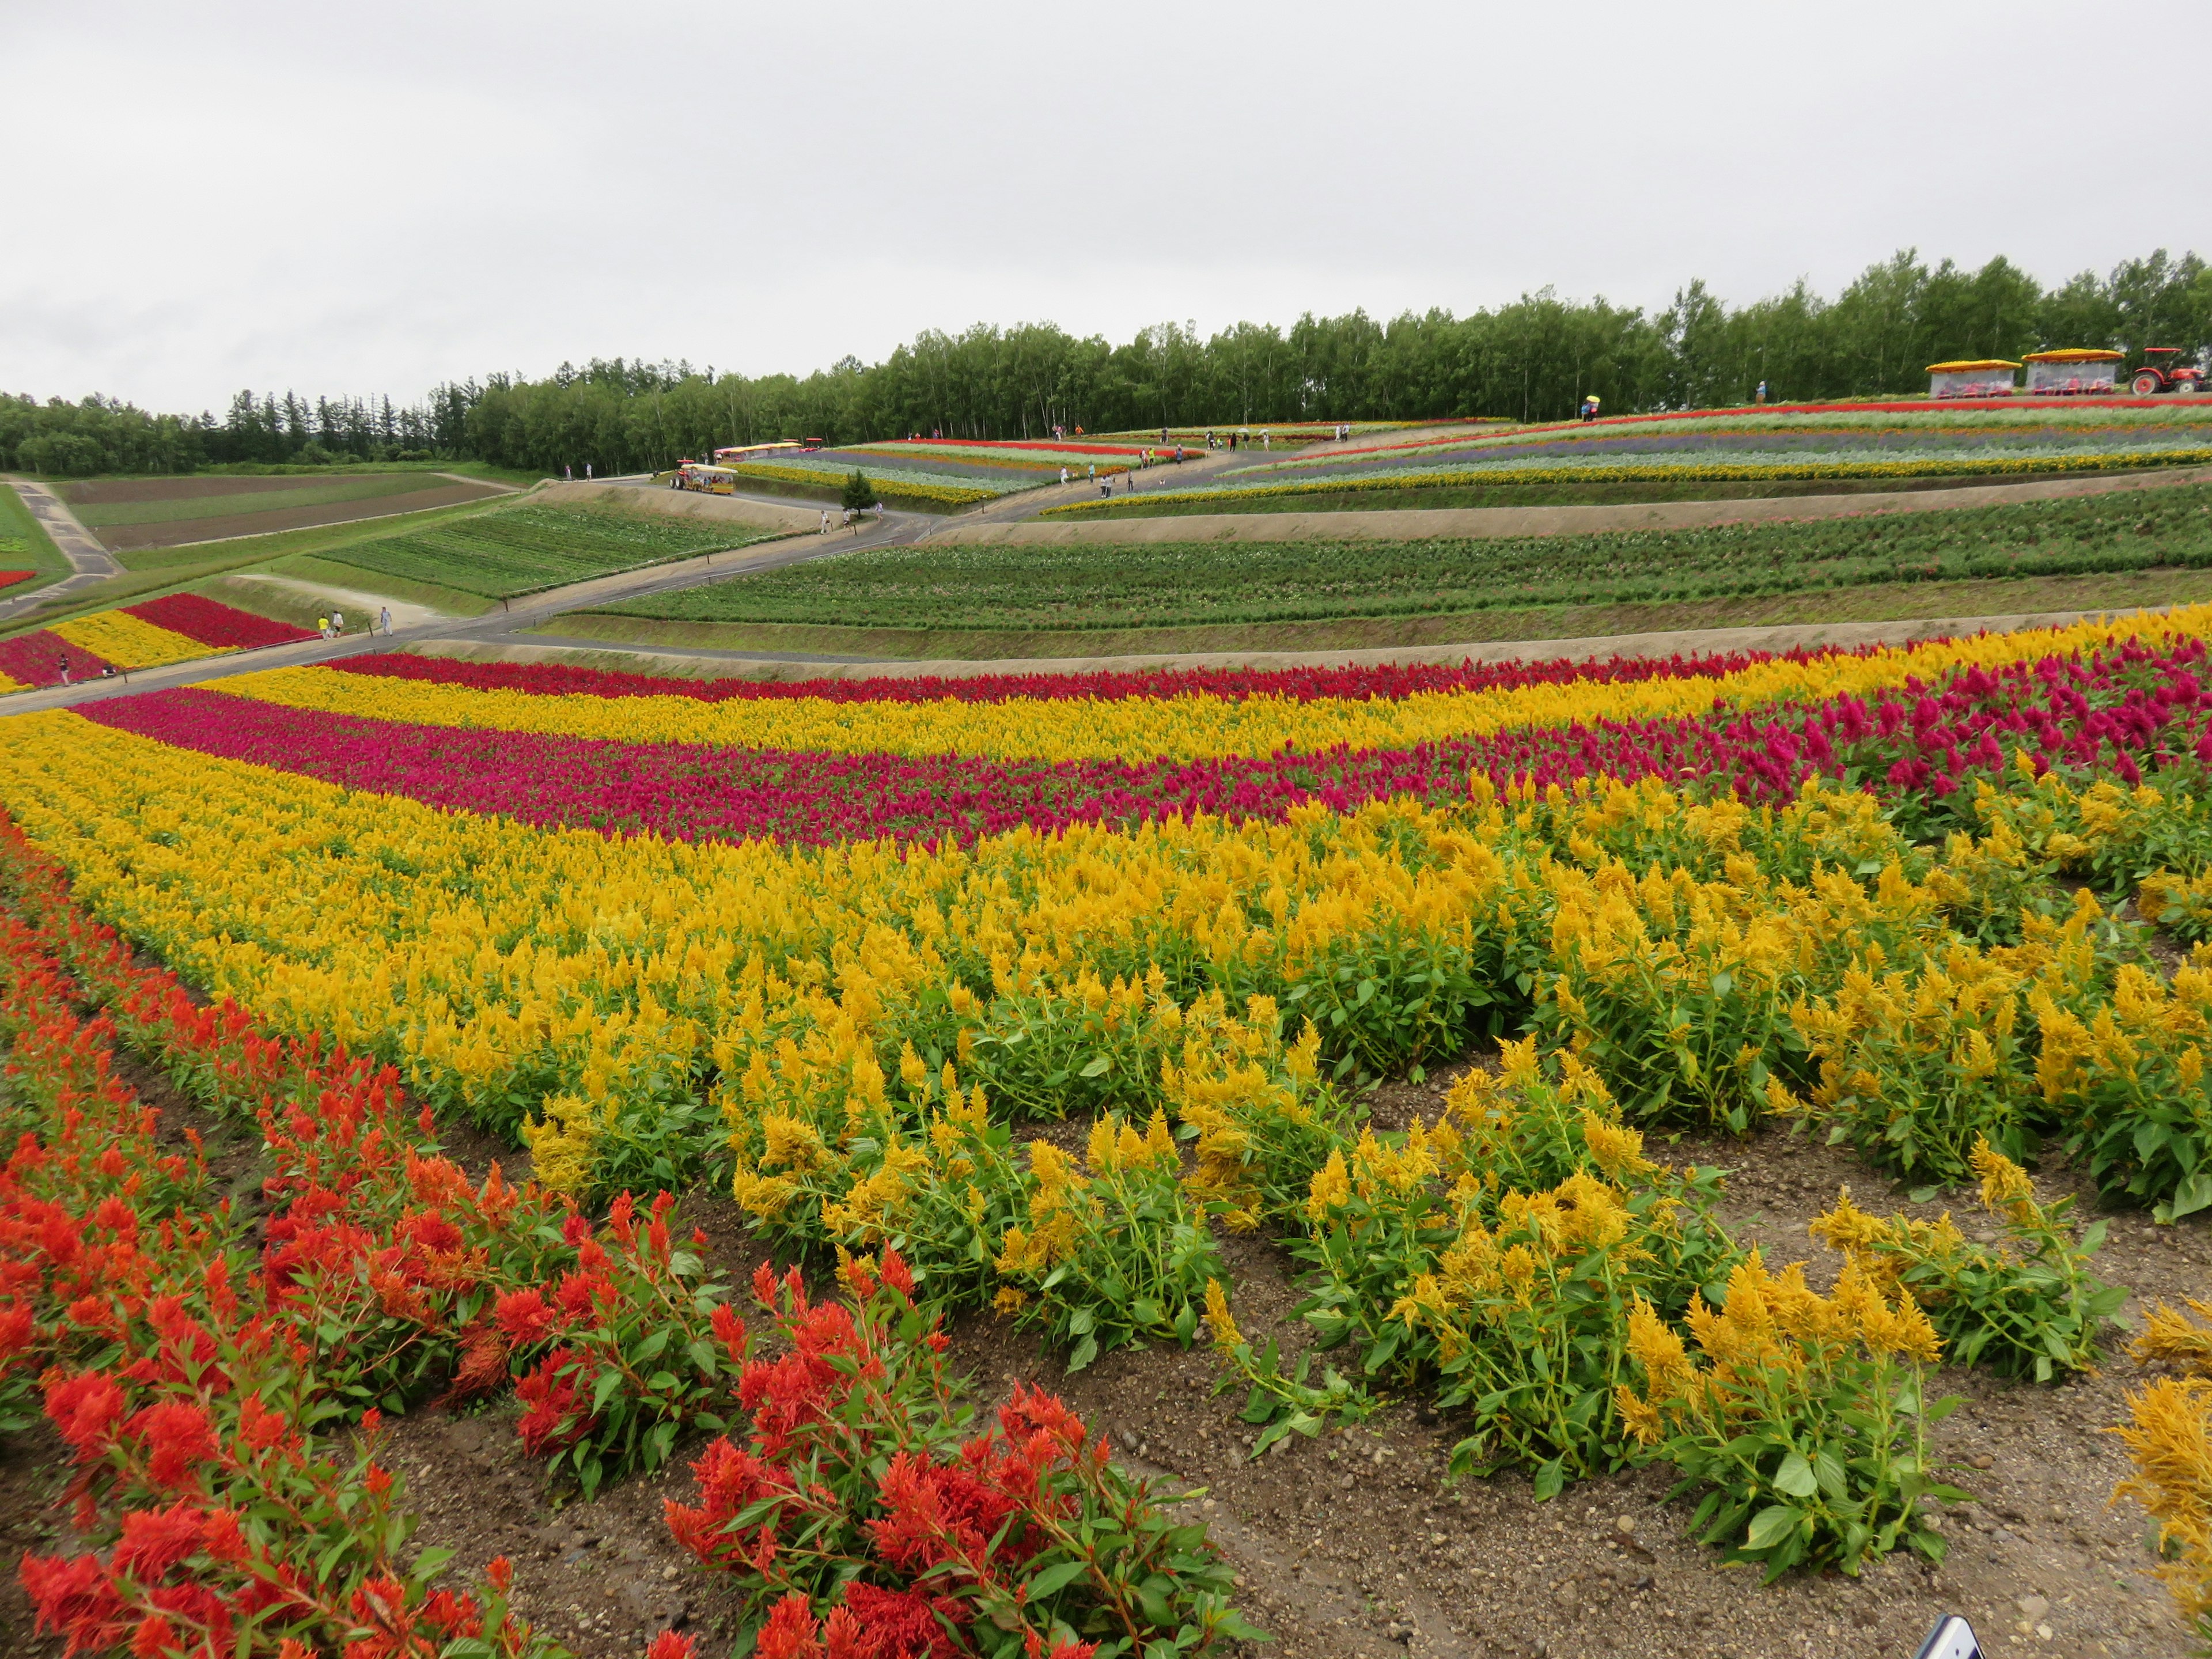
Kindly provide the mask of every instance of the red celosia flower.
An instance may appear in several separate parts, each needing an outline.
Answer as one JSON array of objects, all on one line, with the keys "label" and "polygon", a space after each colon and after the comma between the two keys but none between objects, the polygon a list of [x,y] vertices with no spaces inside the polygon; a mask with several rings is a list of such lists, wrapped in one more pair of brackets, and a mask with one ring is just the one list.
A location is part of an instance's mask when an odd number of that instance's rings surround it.
[{"label": "red celosia flower", "polygon": [[461,1334],[459,1343],[459,1363],[444,1399],[448,1406],[489,1393],[507,1382],[508,1341],[499,1325],[490,1319],[481,1316]]},{"label": "red celosia flower", "polygon": [[211,1511],[207,1515],[204,1527],[203,1547],[210,1556],[219,1561],[235,1563],[245,1560],[249,1553],[248,1547],[240,1529],[236,1511],[226,1509]]},{"label": "red celosia flower", "polygon": [[696,1659],[696,1648],[692,1638],[672,1630],[665,1630],[657,1636],[648,1649],[646,1659]]},{"label": "red celosia flower", "polygon": [[823,1659],[823,1651],[817,1638],[817,1626],[806,1595],[793,1589],[777,1602],[760,1632],[754,1650],[759,1659]]},{"label": "red celosia flower", "polygon": [[464,1242],[464,1236],[460,1229],[441,1215],[426,1212],[416,1212],[403,1217],[396,1230],[398,1235],[421,1249],[448,1253],[459,1249]]},{"label": "red celosia flower", "polygon": [[241,1402],[237,1433],[239,1440],[252,1450],[261,1451],[291,1442],[295,1437],[289,1419],[283,1413],[269,1409],[258,1396],[247,1395]]},{"label": "red celosia flower", "polygon": [[175,1490],[198,1489],[199,1468],[217,1457],[218,1445],[204,1409],[191,1402],[170,1400],[143,1409],[131,1420],[130,1431],[144,1443],[149,1454],[149,1475],[157,1484]]},{"label": "red celosia flower", "polygon": [[51,1370],[46,1379],[46,1410],[66,1443],[76,1449],[82,1460],[103,1453],[112,1438],[113,1425],[125,1411],[126,1400],[122,1389],[106,1375],[87,1371],[70,1376]]},{"label": "red celosia flower", "polygon": [[587,1431],[591,1421],[579,1412],[580,1382],[573,1369],[580,1357],[568,1348],[556,1348],[517,1385],[517,1395],[530,1408],[517,1425],[526,1451],[532,1456],[549,1455],[574,1443]]},{"label": "red celosia flower", "polygon": [[125,1628],[125,1606],[106,1565],[92,1555],[39,1557],[27,1553],[19,1567],[21,1579],[35,1607],[37,1630],[60,1632],[68,1638],[68,1653],[109,1649],[120,1644]]},{"label": "red celosia flower", "polygon": [[911,1299],[915,1283],[910,1268],[896,1249],[886,1249],[882,1257],[881,1270],[884,1281],[902,1295]]},{"label": "red celosia flower", "polygon": [[514,1570],[511,1559],[504,1555],[492,1559],[485,1566],[486,1579],[499,1594],[507,1595],[512,1589]]},{"label": "red celosia flower", "polygon": [[114,1549],[112,1565],[116,1573],[127,1573],[144,1583],[156,1583],[167,1577],[173,1568],[203,1547],[208,1512],[182,1499],[169,1508],[128,1511],[123,1516],[121,1535]]},{"label": "red celosia flower", "polygon": [[149,1614],[141,1622],[133,1636],[131,1650],[135,1659],[161,1659],[178,1645],[174,1628],[167,1618],[160,1614]]},{"label": "red celosia flower", "polygon": [[951,1596],[930,1598],[917,1591],[884,1589],[859,1581],[848,1585],[843,1602],[859,1626],[859,1641],[852,1659],[954,1659],[961,1651],[961,1644],[946,1625],[963,1629],[970,1620],[967,1605]]},{"label": "red celosia flower", "polygon": [[725,1303],[715,1307],[711,1316],[712,1328],[716,1338],[723,1344],[732,1367],[742,1367],[747,1361],[749,1336],[746,1324],[731,1304]]},{"label": "red celosia flower", "polygon": [[541,1291],[533,1286],[501,1294],[496,1300],[496,1317],[500,1327],[514,1347],[530,1346],[544,1339],[555,1324],[556,1316]]},{"label": "red celosia flower", "polygon": [[[917,1575],[949,1560],[960,1560],[980,1576],[991,1573],[991,1540],[1016,1507],[1013,1498],[990,1487],[967,1469],[934,1465],[903,1450],[894,1456],[880,1483],[879,1493],[887,1513],[870,1524],[879,1555],[889,1565]],[[1000,1555],[1017,1563],[1036,1553],[1025,1528],[1015,1527],[1000,1544]]]}]

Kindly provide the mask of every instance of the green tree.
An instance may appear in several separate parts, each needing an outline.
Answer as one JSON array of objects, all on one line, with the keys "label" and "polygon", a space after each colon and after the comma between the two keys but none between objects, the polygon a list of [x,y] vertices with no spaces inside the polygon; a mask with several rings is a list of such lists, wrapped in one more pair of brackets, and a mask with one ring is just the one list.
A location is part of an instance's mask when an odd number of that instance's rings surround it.
[{"label": "green tree", "polygon": [[855,469],[848,476],[842,487],[842,504],[844,508],[856,513],[864,511],[877,505],[878,496],[872,486],[862,471]]}]

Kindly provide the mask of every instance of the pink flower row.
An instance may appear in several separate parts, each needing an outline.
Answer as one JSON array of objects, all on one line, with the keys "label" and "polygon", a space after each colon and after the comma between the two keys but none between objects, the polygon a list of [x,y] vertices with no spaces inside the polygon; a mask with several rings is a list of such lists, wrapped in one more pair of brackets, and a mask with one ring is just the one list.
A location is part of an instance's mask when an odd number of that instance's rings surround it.
[{"label": "pink flower row", "polygon": [[543,663],[485,663],[393,653],[358,657],[331,665],[343,672],[475,689],[606,697],[674,696],[710,702],[750,699],[910,702],[1155,698],[1203,695],[1234,700],[1264,696],[1304,701],[1395,699],[1421,693],[1501,690],[1534,685],[1583,683],[1625,684],[1659,679],[1725,675],[1769,660],[1813,661],[1858,653],[1802,649],[1784,653],[1759,652],[1515,662],[1369,665],[1279,670],[1198,669],[1057,674],[814,679],[794,682],[661,678]]},{"label": "pink flower row", "polygon": [[531,823],[693,839],[770,838],[817,845],[874,838],[969,840],[1027,824],[1038,829],[1199,815],[1277,819],[1304,801],[1346,811],[1381,798],[1462,799],[1474,771],[1501,786],[1656,776],[1769,800],[1788,795],[1811,775],[1857,782],[1920,812],[1938,814],[1972,775],[1996,774],[2023,748],[2047,764],[2106,771],[2132,781],[2143,758],[2175,759],[2204,746],[2208,703],[2197,677],[2204,649],[2194,641],[2162,652],[2131,644],[2081,658],[2051,658],[1994,672],[1978,668],[1893,696],[1846,696],[1761,712],[1630,722],[1595,721],[1404,749],[1151,762],[999,763],[960,757],[793,752],[621,742],[383,722],[186,689],[104,703],[88,716],[183,749],[263,764],[353,788]]}]

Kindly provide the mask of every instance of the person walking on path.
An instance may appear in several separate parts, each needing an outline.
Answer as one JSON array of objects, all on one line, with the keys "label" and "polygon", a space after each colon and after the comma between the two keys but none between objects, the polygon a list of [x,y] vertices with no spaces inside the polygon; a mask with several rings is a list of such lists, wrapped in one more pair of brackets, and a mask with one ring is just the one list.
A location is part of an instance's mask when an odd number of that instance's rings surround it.
[{"label": "person walking on path", "polygon": [[817,534],[826,535],[830,526],[830,515],[825,508],[821,513],[820,526]]},{"label": "person walking on path", "polygon": [[1064,488],[1070,481],[1070,472],[1068,467],[1063,464],[1060,470],[1060,483]]},{"label": "person walking on path", "polygon": [[331,615],[331,629],[332,637],[342,637],[343,631],[343,618],[342,611],[334,610]]},{"label": "person walking on path", "polygon": [[380,623],[382,632],[386,638],[392,636],[392,614],[387,605],[380,609]]},{"label": "person walking on path", "polygon": [[70,660],[64,653],[59,659],[60,684],[66,687],[71,683]]},{"label": "person walking on path", "polygon": [[331,637],[330,628],[330,619],[327,614],[318,616],[318,632],[321,637],[327,640]]}]

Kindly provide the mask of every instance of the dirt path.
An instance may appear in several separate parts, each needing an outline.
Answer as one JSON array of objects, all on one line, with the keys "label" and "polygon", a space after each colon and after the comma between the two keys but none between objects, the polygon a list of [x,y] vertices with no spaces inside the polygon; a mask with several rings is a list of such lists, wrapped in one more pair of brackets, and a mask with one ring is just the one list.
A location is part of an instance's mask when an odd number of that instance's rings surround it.
[{"label": "dirt path", "polygon": [[2154,472],[2091,476],[2061,480],[1883,493],[1593,506],[1195,514],[1146,518],[1039,522],[1027,514],[991,518],[969,514],[923,538],[929,544],[1063,545],[1155,544],[1178,542],[1401,541],[1437,538],[1481,539],[1720,526],[1960,509],[2212,482],[2212,466]]},{"label": "dirt path", "polygon": [[122,573],[124,568],[73,514],[58,494],[41,484],[11,479],[9,483],[71,567],[72,574],[59,581],[11,599],[0,599],[0,621]]},{"label": "dirt path", "polygon": [[334,603],[342,610],[351,610],[358,622],[376,617],[380,610],[388,608],[396,628],[416,629],[454,619],[449,612],[377,593],[290,577],[255,572],[234,574],[223,580],[228,586],[255,585],[275,588],[314,605]]}]

